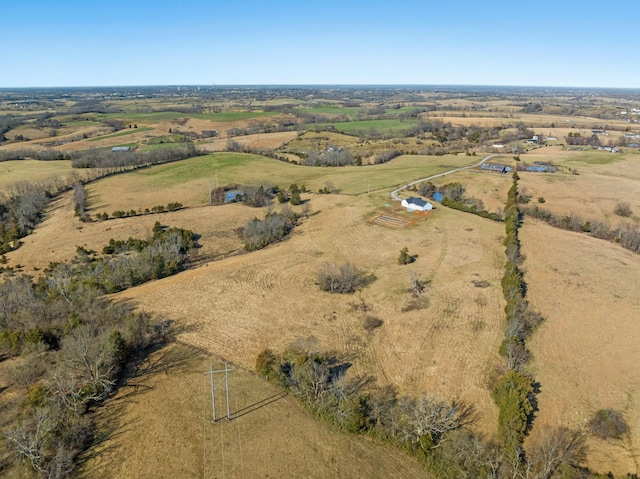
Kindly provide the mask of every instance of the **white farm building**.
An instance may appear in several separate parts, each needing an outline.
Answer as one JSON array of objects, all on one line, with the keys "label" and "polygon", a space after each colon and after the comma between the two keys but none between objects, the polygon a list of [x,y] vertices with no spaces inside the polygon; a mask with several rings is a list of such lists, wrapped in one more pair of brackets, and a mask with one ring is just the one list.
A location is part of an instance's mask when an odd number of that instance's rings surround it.
[{"label": "white farm building", "polygon": [[403,199],[401,203],[403,207],[410,211],[427,211],[432,210],[433,206],[431,203],[415,197],[410,197],[406,199]]}]

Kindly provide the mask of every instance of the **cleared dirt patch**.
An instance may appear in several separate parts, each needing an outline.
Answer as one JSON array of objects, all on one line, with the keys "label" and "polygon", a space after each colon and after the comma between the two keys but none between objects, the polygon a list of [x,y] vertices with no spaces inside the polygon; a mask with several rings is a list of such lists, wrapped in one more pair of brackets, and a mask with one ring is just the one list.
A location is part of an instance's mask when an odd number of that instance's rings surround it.
[{"label": "cleared dirt patch", "polygon": [[383,214],[380,214],[373,217],[370,222],[385,226],[396,228],[405,228],[411,224],[411,222],[407,220],[387,215]]}]

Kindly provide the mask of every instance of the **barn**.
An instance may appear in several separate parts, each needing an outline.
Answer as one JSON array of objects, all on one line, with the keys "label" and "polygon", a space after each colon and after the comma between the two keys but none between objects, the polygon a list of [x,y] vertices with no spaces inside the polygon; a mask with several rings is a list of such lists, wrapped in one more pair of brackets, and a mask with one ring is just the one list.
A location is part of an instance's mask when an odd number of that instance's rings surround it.
[{"label": "barn", "polygon": [[403,199],[401,205],[410,211],[428,211],[434,208],[432,204],[419,198],[414,197],[410,197],[406,199]]}]

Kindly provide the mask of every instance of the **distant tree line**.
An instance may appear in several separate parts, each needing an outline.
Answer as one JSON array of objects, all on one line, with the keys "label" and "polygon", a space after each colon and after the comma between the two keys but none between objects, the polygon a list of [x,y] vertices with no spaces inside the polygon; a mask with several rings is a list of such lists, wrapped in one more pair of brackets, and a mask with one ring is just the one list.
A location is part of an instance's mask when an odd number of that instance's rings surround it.
[{"label": "distant tree line", "polygon": [[160,148],[144,152],[136,151],[125,151],[113,152],[107,149],[95,149],[72,152],[68,155],[72,162],[73,168],[115,168],[136,167],[164,163],[181,160],[206,154],[204,151],[199,150],[192,144],[186,144],[171,148]]}]

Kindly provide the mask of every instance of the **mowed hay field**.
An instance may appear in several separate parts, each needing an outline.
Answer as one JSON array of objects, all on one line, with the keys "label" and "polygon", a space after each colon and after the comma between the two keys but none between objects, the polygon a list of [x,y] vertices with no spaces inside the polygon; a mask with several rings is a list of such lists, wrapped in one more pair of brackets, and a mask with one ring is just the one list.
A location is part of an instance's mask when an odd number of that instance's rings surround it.
[{"label": "mowed hay field", "polygon": [[185,345],[173,344],[150,356],[141,367],[138,375],[129,379],[114,398],[97,411],[96,420],[104,437],[86,453],[80,475],[89,479],[118,478],[242,478],[246,477],[285,478],[430,478],[421,465],[404,453],[363,438],[346,434],[327,424],[315,419],[303,411],[295,400],[282,394],[280,390],[253,374],[237,368],[229,374],[231,421],[227,421],[223,375],[217,378],[216,410],[222,420],[213,424],[210,382],[205,373],[212,363],[215,369],[224,369],[224,362]]},{"label": "mowed hay field", "polygon": [[[633,214],[637,218],[640,214],[640,190],[637,185],[640,178],[640,155],[635,153],[619,154],[598,151],[590,152],[565,152],[554,148],[537,150],[521,157],[525,161],[529,163],[536,161],[551,161],[560,166],[576,169],[579,174],[573,175],[565,172],[545,173],[520,172],[521,184],[531,196],[530,206],[536,205],[557,215],[577,214],[585,220],[596,220],[608,222],[612,226],[616,226],[622,219],[614,214],[615,205],[621,201],[630,203]],[[540,196],[546,200],[542,205],[537,202]]]},{"label": "mowed hay field", "polygon": [[[322,195],[311,198],[311,215],[283,242],[253,253],[228,258],[120,293],[115,297],[135,301],[142,309],[176,320],[190,331],[181,335],[182,340],[218,355],[230,358],[247,368],[252,368],[258,353],[267,347],[279,352],[292,343],[304,340],[308,347],[334,351],[353,364],[350,373],[370,375],[380,383],[396,385],[400,393],[416,395],[423,393],[464,400],[474,405],[482,416],[477,427],[486,432],[494,432],[498,414],[486,388],[490,373],[499,361],[497,354],[502,335],[503,302],[499,285],[503,266],[501,225],[469,215],[443,209],[418,219],[414,225],[405,229],[393,229],[367,222],[378,210],[374,201],[365,196],[355,198],[336,195]],[[325,262],[341,264],[347,260],[377,278],[361,293],[361,299],[372,309],[367,313],[384,321],[384,325],[369,335],[362,326],[364,314],[355,310],[354,305],[361,302],[357,296],[323,293],[316,284],[316,271]],[[402,312],[410,296],[406,292],[412,271],[431,281],[425,296],[428,305],[424,309]],[[397,257],[403,245],[419,258],[410,266],[398,266]],[[473,280],[490,282],[487,288],[474,288]],[[398,211],[393,214],[412,219],[413,215]]]},{"label": "mowed hay field", "polygon": [[7,191],[12,184],[25,181],[34,182],[42,180],[46,180],[53,177],[66,177],[70,174],[75,171],[81,174],[82,172],[78,170],[73,170],[71,166],[71,161],[62,160],[58,161],[17,160],[0,162],[0,192]]},{"label": "mowed hay field", "polygon": [[640,341],[640,301],[636,290],[640,273],[640,257],[616,245],[580,234],[561,230],[527,219],[520,235],[525,261],[524,265],[528,299],[547,319],[526,343],[534,357],[532,364],[536,380],[540,382],[539,406],[532,433],[534,437],[546,425],[567,425],[583,429],[597,409],[611,408],[621,412],[631,429],[631,433],[620,440],[589,439],[588,465],[596,471],[620,474],[640,472],[640,372],[637,352]]}]

